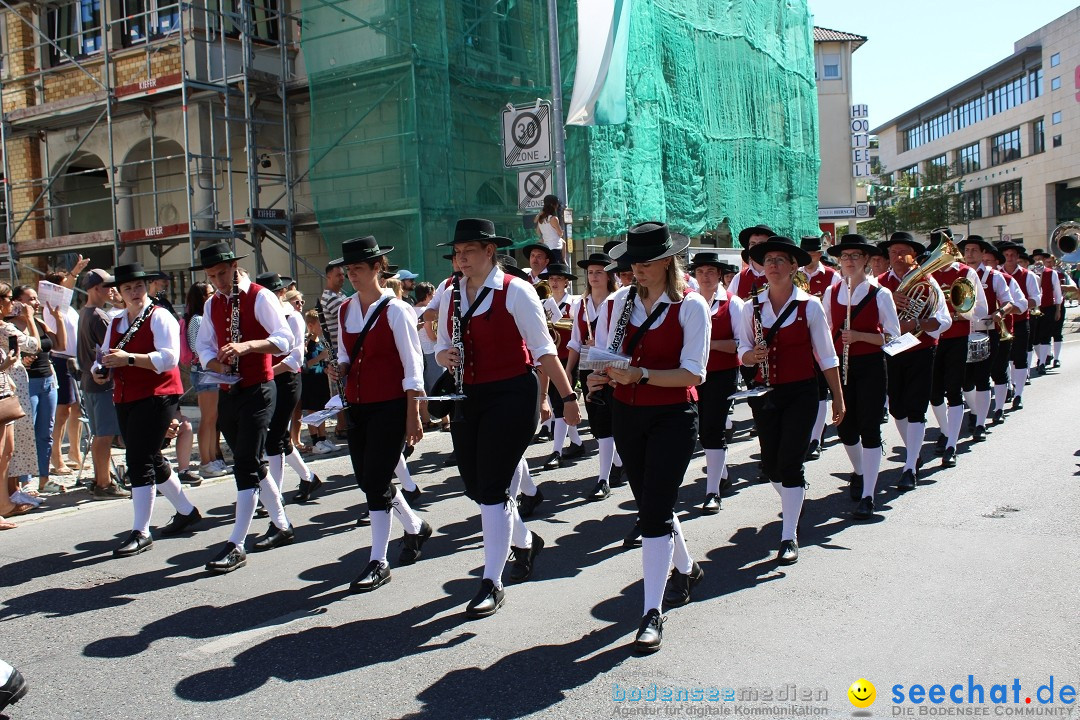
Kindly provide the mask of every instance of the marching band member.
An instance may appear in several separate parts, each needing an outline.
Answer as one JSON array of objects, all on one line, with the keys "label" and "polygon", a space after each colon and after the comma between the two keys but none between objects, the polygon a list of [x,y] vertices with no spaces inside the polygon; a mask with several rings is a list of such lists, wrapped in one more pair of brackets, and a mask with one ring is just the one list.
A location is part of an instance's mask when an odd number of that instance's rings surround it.
[{"label": "marching band member", "polygon": [[833,424],[839,424],[846,413],[840,384],[837,358],[823,307],[818,300],[794,286],[794,275],[810,257],[789,238],[775,237],[750,248],[750,257],[765,268],[768,287],[760,292],[745,306],[739,336],[739,352],[743,365],[756,368],[755,384],[769,386],[773,390],[750,402],[761,446],[762,468],[781,498],[783,513],[782,537],[777,559],[780,564],[793,564],[798,561],[797,526],[805,494],[804,463],[817,411],[817,385],[814,360],[825,376],[832,394]]},{"label": "marching band member", "polygon": [[524,246],[521,250],[529,265],[529,270],[528,277],[531,284],[535,285],[541,282],[543,273],[554,258],[551,249],[541,243],[535,243]]},{"label": "marching band member", "polygon": [[1063,316],[1063,297],[1059,276],[1052,266],[1053,258],[1051,254],[1039,249],[1030,254],[1036,262],[1042,263],[1038,276],[1041,297],[1040,310],[1042,314],[1038,323],[1038,336],[1035,341],[1037,362],[1034,374],[1045,375],[1047,361],[1058,322]]},{"label": "marching band member", "polygon": [[881,349],[888,337],[900,336],[900,326],[891,292],[880,287],[867,276],[870,255],[877,248],[860,235],[848,233],[827,250],[830,256],[839,258],[843,281],[826,289],[823,305],[832,330],[836,353],[842,358],[844,405],[847,411],[836,430],[854,468],[849,492],[852,500],[862,498],[853,515],[856,519],[870,519],[874,513],[874,499],[882,455],[881,420],[887,390],[885,354]]},{"label": "marching band member", "polygon": [[265,447],[268,427],[275,403],[275,388],[272,370],[272,356],[286,354],[292,348],[292,333],[285,320],[281,303],[274,294],[250,280],[238,267],[237,261],[246,256],[237,256],[227,243],[215,243],[201,249],[199,265],[216,291],[206,302],[196,344],[201,364],[207,371],[240,377],[234,384],[223,386],[218,398],[218,425],[233,453],[237,495],[234,529],[225,547],[205,566],[210,572],[229,573],[247,564],[244,544],[257,504],[261,500],[269,512],[272,524],[266,535],[255,543],[255,551],[266,550],[294,542],[293,529],[286,516],[278,486],[269,478],[261,460]]},{"label": "marching band member", "polygon": [[736,296],[745,301],[766,284],[764,269],[747,255],[749,248],[764,242],[776,234],[770,228],[763,223],[743,229],[739,234],[738,240],[743,250],[743,260],[748,264],[735,277],[726,288],[729,295]]},{"label": "marching band member", "polygon": [[179,350],[179,324],[172,314],[156,305],[147,293],[147,280],[150,276],[139,263],[116,266],[109,286],[118,288],[126,308],[112,319],[102,345],[107,351],[100,362],[104,372],[91,371],[99,385],[113,379],[113,397],[124,443],[134,508],[133,531],[113,553],[114,557],[128,557],[149,550],[153,543],[150,533],[150,522],[156,494],[159,489],[177,511],[173,519],[158,531],[163,536],[178,534],[198,522],[202,516],[188,499],[170,463],[161,452],[171,422],[177,415],[183,389],[178,368]]},{"label": "marching band member", "polygon": [[699,294],[686,294],[678,255],[688,247],[689,238],[679,235],[674,241],[665,224],[645,221],[630,228],[625,242],[612,249],[612,258],[631,264],[636,284],[617,290],[596,329],[595,347],[612,349],[630,358],[629,368],[609,368],[588,378],[590,392],[614,382],[612,418],[615,442],[623,458],[635,500],[642,539],[642,561],[644,581],[644,610],[635,641],[635,649],[646,654],[660,649],[662,640],[661,602],[671,608],[689,603],[691,590],[705,574],[689,554],[674,506],[696,443],[697,415],[695,386],[704,381],[710,333],[709,306]]},{"label": "marching band member", "polygon": [[[520,461],[531,440],[539,418],[539,384],[532,368],[534,357],[565,402],[564,418],[571,426],[580,422],[576,396],[556,353],[539,298],[530,284],[506,274],[495,262],[496,248],[509,246],[512,241],[496,234],[489,220],[459,219],[450,242],[463,276],[454,286],[454,297],[441,308],[436,353],[440,366],[463,370],[465,399],[460,401],[461,417],[452,422],[451,429],[458,466],[468,497],[480,505],[484,542],[485,565],[481,587],[465,611],[472,619],[493,615],[506,600],[501,575],[512,544],[515,558],[510,580],[523,581],[531,577],[535,557],[543,547],[543,540],[527,530],[507,492]],[[461,347],[452,342],[451,327],[460,327]]]},{"label": "marching band member", "polygon": [[1060,312],[1054,327],[1054,332],[1052,336],[1053,344],[1052,363],[1049,367],[1060,368],[1060,358],[1063,342],[1063,328],[1066,314],[1064,304],[1066,288],[1073,288],[1073,293],[1075,293],[1076,285],[1072,277],[1058,266],[1056,260],[1052,260],[1051,264],[1058,276],[1063,295],[1063,301]]},{"label": "marching band member", "polygon": [[[827,289],[839,283],[841,279],[838,272],[822,262],[822,245],[820,236],[802,236],[799,247],[808,253],[811,260],[802,269],[806,276],[809,288],[808,293],[822,301]],[[828,386],[823,374],[818,371],[817,375],[818,387],[818,408],[807,457],[808,461],[818,459],[821,453],[821,447],[826,420],[828,393]]]},{"label": "marching band member", "polygon": [[417,397],[423,394],[423,360],[412,307],[380,286],[379,278],[392,247],[381,248],[374,237],[368,236],[343,242],[342,257],[331,264],[343,267],[356,293],[337,308],[338,335],[337,366],[328,369],[332,379],[344,378],[349,452],[357,484],[365,492],[372,531],[371,557],[363,572],[350,585],[351,592],[372,592],[392,579],[386,557],[394,516],[402,523],[405,533],[399,564],[412,564],[421,556],[421,548],[433,532],[431,526],[417,516],[392,480],[404,443],[416,444],[423,436]]},{"label": "marching band member", "polygon": [[[988,247],[984,247],[983,260],[985,266],[999,273],[1004,280],[1010,296],[1010,309],[1002,317],[1002,323],[1007,334],[1002,337],[1000,331],[997,347],[991,357],[991,378],[994,384],[991,418],[995,424],[1000,424],[1004,418],[1004,411],[1010,380],[1009,366],[1013,345],[1014,319],[1018,313],[1027,311],[1027,299],[1015,279],[999,267],[1005,263],[1005,254],[992,243]],[[988,305],[991,294],[987,293]]]},{"label": "marching band member", "polygon": [[[548,385],[548,398],[552,409],[553,421],[553,451],[542,466],[544,470],[553,470],[562,466],[564,460],[578,457],[585,452],[577,427],[567,425],[563,417],[563,403],[554,386]],[[545,306],[552,305],[555,310],[555,316],[551,323],[570,319],[572,307],[576,301],[576,297],[567,292],[570,282],[577,279],[572,270],[566,263],[549,263],[540,278],[547,282],[551,290],[551,296],[545,300]],[[570,329],[556,327],[556,331],[559,335],[558,354],[559,359],[566,368],[569,356]],[[570,445],[564,451],[564,444],[569,433]],[[574,376],[571,370],[566,373],[574,385]]]},{"label": "marching band member", "polygon": [[726,456],[727,451],[726,428],[732,405],[730,397],[737,389],[737,374],[739,365],[737,329],[741,319],[743,303],[737,296],[729,295],[719,281],[724,264],[715,252],[698,252],[693,258],[690,267],[699,285],[698,291],[710,307],[711,337],[706,368],[706,381],[698,387],[699,439],[706,456],[706,494],[702,509],[703,514],[717,514],[721,508],[721,486],[727,475]]},{"label": "marching band member", "polygon": [[[616,290],[614,274],[605,269],[613,260],[605,253],[593,253],[587,258],[576,263],[586,272],[589,291],[580,297],[572,312],[573,325],[571,329],[567,367],[568,374],[578,370],[582,385],[587,388],[590,371],[578,368],[583,348],[593,347],[600,310]],[[611,487],[625,484],[621,459],[616,461],[617,454],[612,433],[612,418],[611,387],[605,386],[594,400],[591,395],[586,395],[585,406],[588,415],[590,431],[597,440],[599,448],[599,464],[597,484],[588,497],[592,500],[603,500],[609,496]],[[610,481],[613,465],[615,466],[616,480]]]},{"label": "marching band member", "polygon": [[1041,306],[1041,293],[1040,284],[1036,275],[1021,264],[1022,256],[1027,254],[1023,246],[1014,242],[1003,242],[997,244],[998,249],[1004,253],[1005,258],[1004,271],[1014,279],[1020,287],[1027,302],[1027,309],[1013,316],[1014,325],[1011,361],[1012,367],[1013,400],[1011,410],[1014,411],[1023,409],[1022,394],[1027,380],[1032,336],[1031,311]]},{"label": "marching band member", "polygon": [[[968,337],[971,332],[971,322],[984,320],[987,315],[987,304],[978,275],[975,270],[957,261],[932,274],[943,289],[950,288],[960,279],[967,279],[975,289],[975,304],[970,312],[959,314],[953,306],[950,290],[943,292],[953,321],[951,326],[941,334],[935,356],[931,394],[931,404],[941,432],[935,449],[942,454],[942,467],[954,467],[956,463],[956,448],[963,420],[963,385],[968,349]],[[952,241],[952,233],[947,229],[931,232],[931,251],[943,242]]]}]

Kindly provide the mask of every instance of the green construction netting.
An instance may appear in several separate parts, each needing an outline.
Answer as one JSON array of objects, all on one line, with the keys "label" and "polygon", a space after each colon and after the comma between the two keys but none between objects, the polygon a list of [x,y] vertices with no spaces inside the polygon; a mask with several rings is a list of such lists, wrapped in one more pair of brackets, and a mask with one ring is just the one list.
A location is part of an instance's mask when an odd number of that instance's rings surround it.
[{"label": "green construction netting", "polygon": [[[550,97],[546,0],[304,0],[302,42],[311,95],[310,174],[316,218],[332,255],[347,238],[369,233],[395,248],[393,262],[433,277],[445,267],[438,244],[447,238],[457,217],[488,216],[521,244],[535,236],[517,209],[517,170],[503,169],[499,113],[507,103],[519,105]],[[658,218],[693,236],[718,227],[726,217],[732,230],[761,221],[794,236],[816,232],[818,156],[817,111],[810,15],[804,0],[634,0],[627,81],[629,121],[621,126],[567,129],[568,204],[575,210],[574,241],[617,235],[635,221]],[[576,2],[559,0],[564,96],[570,97],[577,40]]]}]

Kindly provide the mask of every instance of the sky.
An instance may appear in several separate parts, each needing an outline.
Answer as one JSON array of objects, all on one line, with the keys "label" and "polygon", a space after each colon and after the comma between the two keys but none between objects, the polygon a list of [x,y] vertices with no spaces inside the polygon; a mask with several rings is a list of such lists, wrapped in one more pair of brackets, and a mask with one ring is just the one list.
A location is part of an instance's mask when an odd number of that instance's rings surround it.
[{"label": "sky", "polygon": [[815,25],[866,36],[869,40],[853,54],[853,104],[868,104],[870,128],[877,127],[1013,53],[1014,42],[1076,7],[1076,0],[909,0],[903,1],[808,0]]}]

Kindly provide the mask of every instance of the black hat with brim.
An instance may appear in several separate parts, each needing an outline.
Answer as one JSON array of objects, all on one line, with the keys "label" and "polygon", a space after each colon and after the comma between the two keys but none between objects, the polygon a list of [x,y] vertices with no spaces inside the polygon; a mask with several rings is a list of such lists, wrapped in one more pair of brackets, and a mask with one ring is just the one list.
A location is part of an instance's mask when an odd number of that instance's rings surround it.
[{"label": "black hat with brim", "polygon": [[732,264],[726,263],[722,263],[720,269],[722,274],[736,274],[740,272],[740,268]]},{"label": "black hat with brim", "polygon": [[504,272],[523,280],[530,282],[528,273],[519,268],[515,259],[509,255],[497,255],[496,260],[502,268]]},{"label": "black hat with brim", "polygon": [[366,236],[345,241],[342,245],[342,257],[331,261],[330,265],[335,267],[355,264],[370,261],[386,255],[394,250],[393,246],[385,247],[380,247],[374,236]]},{"label": "black hat with brim", "polygon": [[800,239],[800,248],[809,252],[820,252],[822,249],[822,242],[820,236],[802,236]]},{"label": "black hat with brim", "polygon": [[904,231],[893,232],[889,239],[878,244],[879,248],[887,252],[889,247],[898,244],[904,244],[910,246],[914,251],[914,255],[918,256],[927,251],[927,248],[925,244],[916,240],[911,233]]},{"label": "black hat with brim", "polygon": [[766,254],[770,252],[781,252],[786,253],[793,257],[797,266],[801,267],[810,263],[812,259],[808,252],[802,249],[790,238],[779,236],[773,236],[763,243],[758,244],[748,249],[748,254],[751,259],[761,265]]},{"label": "black hat with brim", "polygon": [[839,242],[829,247],[826,252],[833,257],[839,258],[841,254],[844,250],[857,250],[867,253],[868,256],[873,254],[878,250],[877,246],[867,240],[864,236],[857,234],[845,234],[840,238]]},{"label": "black hat with brim", "polygon": [[552,250],[545,245],[538,243],[533,243],[520,247],[524,257],[528,258],[533,250],[540,250],[545,253],[545,254],[550,262],[553,258]]},{"label": "black hat with brim", "polygon": [[112,279],[104,283],[106,287],[118,287],[123,284],[139,280],[146,282],[154,278],[154,273],[147,273],[143,268],[140,262],[115,266],[112,275]]},{"label": "black hat with brim", "polygon": [[954,246],[959,247],[959,243],[963,241],[966,236],[962,233],[954,233],[949,227],[941,227],[931,231],[928,236],[929,241],[927,247],[928,251],[932,252],[938,248],[944,240],[948,240],[952,242]]},{"label": "black hat with brim", "polygon": [[439,246],[450,246],[460,243],[473,242],[492,243],[499,247],[509,247],[513,242],[508,238],[500,236],[495,233],[494,223],[485,219],[471,218],[457,220],[453,238]]},{"label": "black hat with brim", "polygon": [[1027,253],[1026,249],[1022,244],[1011,241],[1001,241],[995,244],[997,249],[1003,252],[1007,250],[1015,250],[1022,255]]},{"label": "black hat with brim", "polygon": [[1006,259],[1003,251],[991,243],[988,243],[988,247],[984,247],[984,251],[993,254],[998,264],[1005,264]]},{"label": "black hat with brim", "polygon": [[587,259],[577,261],[577,266],[583,269],[588,270],[589,267],[598,265],[605,267],[613,261],[607,253],[591,253]]},{"label": "black hat with brim", "polygon": [[262,287],[273,292],[284,289],[288,286],[284,279],[277,272],[268,272],[257,275],[255,282]]},{"label": "black hat with brim", "polygon": [[982,236],[976,235],[972,235],[965,238],[956,244],[957,249],[963,252],[966,245],[972,244],[976,244],[984,251],[995,251],[994,247],[990,242],[985,240]]},{"label": "black hat with brim", "polygon": [[695,254],[692,259],[688,269],[692,272],[701,267],[714,267],[719,271],[723,272],[723,267],[726,265],[716,252],[704,251]]},{"label": "black hat with brim", "polygon": [[1019,253],[1019,258],[1029,263],[1033,261],[1031,257],[1028,253],[1024,252]]},{"label": "black hat with brim", "polygon": [[674,256],[686,250],[690,243],[690,237],[676,233],[670,233],[666,224],[651,221],[636,224],[628,230],[626,241],[612,248],[611,253],[614,262],[606,268],[613,271],[620,266],[627,268],[634,263],[650,262]]},{"label": "black hat with brim", "polygon": [[1051,254],[1041,249],[1036,249],[1030,252],[1031,257],[1035,258],[1040,257],[1053,257]]},{"label": "black hat with brim", "polygon": [[245,255],[236,255],[232,247],[227,243],[221,242],[217,242],[200,249],[199,262],[190,269],[195,270],[204,270],[222,263],[237,261],[248,256]]},{"label": "black hat with brim", "polygon": [[604,254],[608,254],[609,256],[612,249],[619,245],[621,241],[617,240],[610,240],[603,245],[603,250]]},{"label": "black hat with brim", "polygon": [[550,263],[545,270],[541,272],[540,277],[542,278],[554,276],[560,276],[575,281],[577,277],[569,266],[563,263]]},{"label": "black hat with brim", "polygon": [[743,248],[747,248],[749,240],[752,235],[766,235],[770,237],[776,237],[775,231],[768,226],[763,224],[759,224],[743,229],[738,236],[738,241]]},{"label": "black hat with brim", "polygon": [[749,250],[744,248],[741,252],[740,256],[743,262],[748,264],[750,263]]}]

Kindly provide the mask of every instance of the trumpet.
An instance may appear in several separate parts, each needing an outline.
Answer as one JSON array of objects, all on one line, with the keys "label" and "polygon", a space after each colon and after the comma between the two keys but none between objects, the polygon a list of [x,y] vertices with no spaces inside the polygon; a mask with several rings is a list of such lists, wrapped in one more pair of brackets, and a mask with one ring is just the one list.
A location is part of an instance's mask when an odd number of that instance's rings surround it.
[{"label": "trumpet", "polygon": [[562,335],[560,331],[568,331],[572,330],[573,322],[572,318],[561,318],[554,322],[548,322],[548,331],[557,349],[562,347]]},{"label": "trumpet", "polygon": [[1007,342],[1013,340],[1014,336],[1006,328],[1005,322],[1003,317],[995,313],[993,317],[994,322],[999,332],[999,338],[1001,342]]}]

